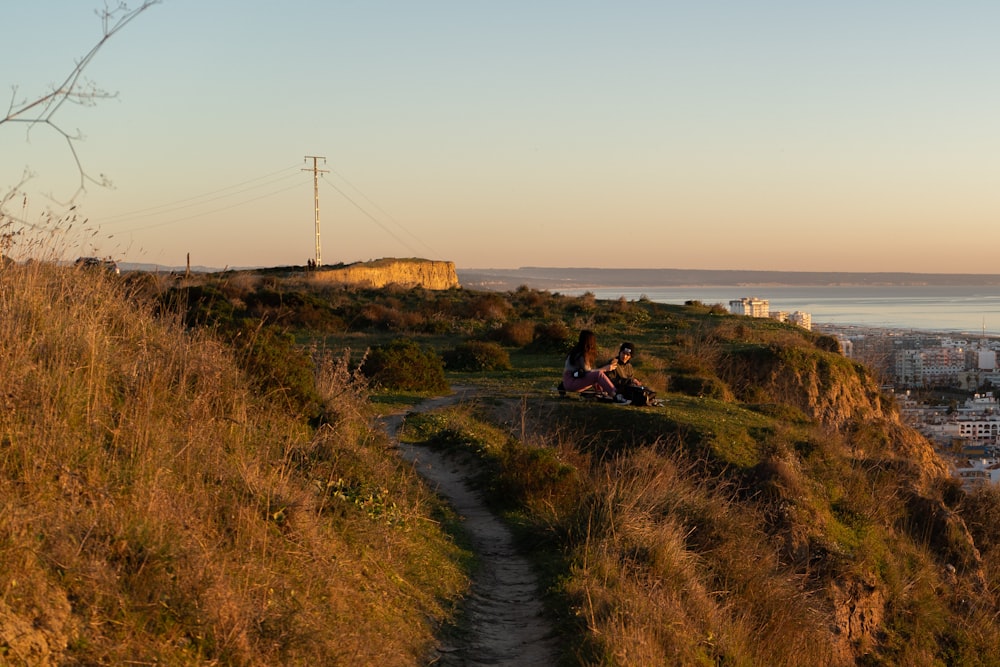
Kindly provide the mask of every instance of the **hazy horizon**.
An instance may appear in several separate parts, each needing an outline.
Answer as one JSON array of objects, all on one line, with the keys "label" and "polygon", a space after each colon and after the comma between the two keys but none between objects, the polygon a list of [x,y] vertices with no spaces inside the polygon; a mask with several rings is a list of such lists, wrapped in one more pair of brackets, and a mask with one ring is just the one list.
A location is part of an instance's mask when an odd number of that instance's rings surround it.
[{"label": "hazy horizon", "polygon": [[[1000,165],[1000,94],[991,83],[1000,52],[993,28],[1000,19],[1000,5],[980,3],[740,3],[503,3],[355,3],[308,0],[280,7],[261,1],[162,0],[108,42],[85,72],[86,78],[118,97],[93,106],[63,105],[55,119],[70,135],[84,135],[74,146],[86,174],[110,178],[114,188],[89,187],[77,201],[76,254],[112,255],[123,261],[174,265],[241,266],[303,264],[315,254],[313,156],[318,156],[322,259],[326,264],[395,256],[426,256],[470,267],[591,266],[741,267],[746,270],[957,273],[991,265],[1000,239],[1000,195],[992,176]],[[12,29],[0,47],[8,68],[0,84],[17,87],[14,99],[34,99],[63,78],[100,37],[97,1],[47,0],[13,4],[4,15]],[[76,191],[81,176],[64,138],[47,126],[0,125],[0,183],[11,187],[31,170],[16,212],[32,225]]]}]

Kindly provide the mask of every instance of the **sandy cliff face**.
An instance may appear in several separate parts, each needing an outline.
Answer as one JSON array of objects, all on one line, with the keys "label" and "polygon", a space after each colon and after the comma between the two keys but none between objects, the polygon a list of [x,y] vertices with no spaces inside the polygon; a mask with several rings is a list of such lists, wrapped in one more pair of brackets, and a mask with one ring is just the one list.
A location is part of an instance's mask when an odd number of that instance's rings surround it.
[{"label": "sandy cliff face", "polygon": [[460,287],[454,263],[449,261],[438,261],[418,259],[389,259],[358,263],[339,268],[325,268],[308,274],[311,279],[316,281],[378,288],[390,285],[396,285],[404,287],[420,287],[433,290],[443,290]]}]

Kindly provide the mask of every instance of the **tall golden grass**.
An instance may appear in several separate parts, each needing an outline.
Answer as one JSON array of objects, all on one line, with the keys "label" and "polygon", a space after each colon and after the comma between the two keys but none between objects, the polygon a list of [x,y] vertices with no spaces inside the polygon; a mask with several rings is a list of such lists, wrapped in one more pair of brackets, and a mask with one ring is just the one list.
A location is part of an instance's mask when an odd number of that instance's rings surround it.
[{"label": "tall golden grass", "polygon": [[317,387],[327,400],[328,423],[316,430],[254,393],[229,349],[204,332],[185,329],[177,318],[155,316],[118,276],[36,262],[0,267],[0,657],[11,664],[413,664],[429,651],[435,626],[449,615],[451,602],[467,585],[460,566],[464,556],[437,523],[447,513],[387,446],[386,436],[371,418],[364,381],[349,372],[346,358],[317,356]]},{"label": "tall golden grass", "polygon": [[796,584],[796,575],[778,562],[773,549],[758,529],[759,519],[734,505],[723,488],[713,488],[679,456],[666,457],[647,447],[593,471],[585,538],[574,555],[575,568],[566,588],[603,653],[599,664],[646,665],[822,665],[839,664],[820,612]]}]

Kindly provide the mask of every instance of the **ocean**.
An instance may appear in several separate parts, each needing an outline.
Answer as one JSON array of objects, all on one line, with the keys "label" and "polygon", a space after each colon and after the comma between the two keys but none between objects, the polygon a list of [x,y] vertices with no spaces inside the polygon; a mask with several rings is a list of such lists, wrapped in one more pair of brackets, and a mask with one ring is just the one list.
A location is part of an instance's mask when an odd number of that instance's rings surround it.
[{"label": "ocean", "polygon": [[630,301],[644,296],[655,302],[681,304],[689,300],[697,300],[707,304],[720,303],[727,307],[730,300],[751,297],[769,300],[770,311],[805,312],[811,315],[814,327],[824,324],[881,328],[911,329],[1000,336],[1000,286],[965,286],[943,285],[919,286],[819,286],[801,287],[756,285],[752,287],[737,286],[727,287],[600,287],[560,289],[562,294],[577,295],[590,292],[600,299],[616,299],[623,296]]}]

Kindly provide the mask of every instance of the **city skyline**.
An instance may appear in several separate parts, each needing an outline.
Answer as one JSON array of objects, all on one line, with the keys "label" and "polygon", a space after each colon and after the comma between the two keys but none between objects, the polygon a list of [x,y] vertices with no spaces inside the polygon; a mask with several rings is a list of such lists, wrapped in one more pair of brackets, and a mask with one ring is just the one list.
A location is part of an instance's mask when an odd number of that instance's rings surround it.
[{"label": "city skyline", "polygon": [[[1000,48],[992,33],[1000,8],[986,2],[849,2],[817,7],[790,2],[736,3],[503,3],[299,2],[280,7],[260,2],[162,0],[111,39],[85,71],[98,87],[119,94],[92,107],[66,105],[57,119],[62,127],[85,136],[75,145],[85,172],[108,177],[115,188],[89,187],[75,202],[87,233],[73,251],[144,264],[226,266],[306,264],[314,249],[312,156],[326,156],[319,188],[323,260],[327,263],[410,256],[453,261],[460,268],[566,266],[858,272],[991,273],[1000,191],[992,181],[1000,163],[1000,99],[993,75]],[[99,5],[67,0],[17,3],[6,14],[13,29],[0,48],[6,67],[0,83],[17,88],[13,101],[40,95],[59,82],[100,37]],[[0,188],[5,193],[31,171],[17,214],[31,223],[76,191],[79,173],[64,140],[46,127],[25,127],[0,125]]]}]

